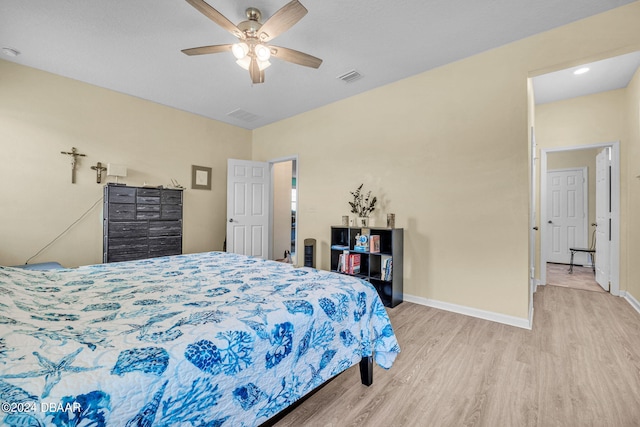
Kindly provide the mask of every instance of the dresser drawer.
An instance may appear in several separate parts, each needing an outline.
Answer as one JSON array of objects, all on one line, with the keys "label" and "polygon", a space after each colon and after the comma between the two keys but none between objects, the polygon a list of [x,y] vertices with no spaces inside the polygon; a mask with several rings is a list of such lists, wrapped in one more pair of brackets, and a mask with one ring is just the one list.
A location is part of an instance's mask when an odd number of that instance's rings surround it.
[{"label": "dresser drawer", "polygon": [[133,204],[136,200],[136,189],[134,188],[122,186],[107,186],[108,192],[108,201],[111,203],[129,203]]},{"label": "dresser drawer", "polygon": [[120,220],[135,219],[136,209],[136,204],[110,203],[108,207],[108,216],[109,220]]},{"label": "dresser drawer", "polygon": [[181,236],[182,232],[182,221],[149,221],[149,237],[176,236]]},{"label": "dresser drawer", "polygon": [[182,241],[181,237],[177,236],[170,237],[163,237],[149,238],[149,256],[158,256],[175,255],[181,253],[182,245]]},{"label": "dresser drawer", "polygon": [[175,205],[182,204],[182,196],[183,192],[180,190],[163,190],[161,196],[161,200],[162,204],[173,204]]},{"label": "dresser drawer", "polygon": [[160,197],[144,196],[142,196],[138,195],[136,199],[138,204],[151,205],[160,205]]},{"label": "dresser drawer", "polygon": [[147,227],[145,223],[137,222],[125,222],[109,222],[108,226],[109,228],[109,237],[117,239],[121,238],[138,237],[147,237]]},{"label": "dresser drawer", "polygon": [[159,198],[161,193],[161,189],[145,188],[138,188],[137,191],[137,196],[140,197],[150,197]]},{"label": "dresser drawer", "polygon": [[161,207],[161,219],[182,219],[182,205],[163,204]]},{"label": "dresser drawer", "polygon": [[120,253],[109,253],[107,257],[107,262],[119,262],[135,260],[144,259],[148,258],[148,251],[141,251],[143,252]]},{"label": "dresser drawer", "polygon": [[107,253],[108,261],[114,261],[118,260],[121,261],[129,259],[137,259],[146,258],[148,254],[148,239],[145,237],[137,237],[133,238],[108,238],[108,246]]},{"label": "dresser drawer", "polygon": [[153,219],[160,219],[160,205],[154,205],[152,204],[148,205],[142,204],[138,204],[136,212],[136,219],[140,220]]}]

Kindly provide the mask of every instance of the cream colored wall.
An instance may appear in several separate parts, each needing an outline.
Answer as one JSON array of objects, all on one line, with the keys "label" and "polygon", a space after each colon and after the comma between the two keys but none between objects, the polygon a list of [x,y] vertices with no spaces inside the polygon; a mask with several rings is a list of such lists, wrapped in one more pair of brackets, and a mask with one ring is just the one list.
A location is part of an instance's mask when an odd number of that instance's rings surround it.
[{"label": "cream colored wall", "polygon": [[628,201],[627,210],[628,226],[627,230],[628,234],[626,241],[627,246],[622,248],[627,254],[627,265],[626,276],[628,277],[626,289],[636,300],[640,301],[640,256],[640,177],[640,132],[640,68],[635,74],[627,89],[627,97],[628,133],[627,168],[628,184],[626,188]]},{"label": "cream colored wall", "polygon": [[[620,89],[592,95],[536,106],[536,138],[539,150],[546,148],[559,148],[581,146],[609,142],[620,141],[621,159],[621,208],[620,212],[621,232],[620,275],[620,289],[625,291],[627,284],[627,267],[629,260],[629,253],[625,248],[627,244],[629,217],[627,207],[628,203],[627,190],[628,183],[627,164],[629,144],[628,133],[627,89]],[[579,155],[575,152],[568,152],[568,156]],[[544,224],[539,224],[541,232],[544,232]],[[590,223],[595,222],[590,218]],[[538,272],[537,277],[541,278]]]},{"label": "cream colored wall", "polygon": [[536,139],[538,148],[556,148],[577,146],[617,141],[626,136],[626,89],[620,89],[536,106]]},{"label": "cream colored wall", "polygon": [[299,154],[300,195],[299,230],[301,239],[312,237],[318,239],[319,265],[326,269],[329,265],[329,226],[340,222],[340,216],[348,213],[349,192],[362,182],[383,200],[377,215],[395,212],[397,226],[405,228],[405,263],[404,292],[417,297],[441,301],[526,319],[529,305],[528,282],[529,130],[527,77],[532,73],[609,54],[632,45],[640,45],[640,3],[636,3],[522,40],[279,122],[253,131],[253,156],[256,161]]},{"label": "cream colored wall", "polygon": [[[125,164],[130,175],[123,181],[130,185],[170,185],[172,177],[188,189],[184,192],[184,231],[183,248],[186,253],[223,249],[226,217],[226,158],[251,159],[251,132],[239,128],[55,75],[0,60],[0,237],[0,265],[22,264],[64,230],[101,198],[103,185],[97,185],[95,172],[89,168],[97,162]],[[56,260],[67,267],[102,262],[102,206],[99,202],[86,217],[31,263]],[[193,164],[212,167],[212,191],[189,189]],[[70,184],[70,158],[62,155],[60,151],[70,151],[72,147],[87,155],[79,160],[76,184]]]}]

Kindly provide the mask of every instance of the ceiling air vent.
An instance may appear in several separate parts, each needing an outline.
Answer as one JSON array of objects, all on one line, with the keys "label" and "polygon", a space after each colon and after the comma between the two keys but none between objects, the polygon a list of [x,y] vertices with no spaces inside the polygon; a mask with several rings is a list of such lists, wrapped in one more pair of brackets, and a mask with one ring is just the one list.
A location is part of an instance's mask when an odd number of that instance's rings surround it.
[{"label": "ceiling air vent", "polygon": [[347,83],[350,83],[359,79],[363,77],[359,72],[355,70],[351,70],[344,74],[337,77],[339,79]]},{"label": "ceiling air vent", "polygon": [[238,108],[238,109],[232,111],[227,114],[230,117],[246,122],[252,122],[260,118],[260,116],[254,114],[241,109],[242,108]]}]

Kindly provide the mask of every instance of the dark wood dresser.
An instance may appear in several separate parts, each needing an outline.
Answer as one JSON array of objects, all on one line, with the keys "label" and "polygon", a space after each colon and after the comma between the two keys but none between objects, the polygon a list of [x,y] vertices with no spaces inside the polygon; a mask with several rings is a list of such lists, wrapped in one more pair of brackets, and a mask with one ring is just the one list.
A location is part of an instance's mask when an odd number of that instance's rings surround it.
[{"label": "dark wood dresser", "polygon": [[104,187],[103,230],[103,262],[115,262],[181,254],[182,250],[183,190],[139,187],[109,184]]}]

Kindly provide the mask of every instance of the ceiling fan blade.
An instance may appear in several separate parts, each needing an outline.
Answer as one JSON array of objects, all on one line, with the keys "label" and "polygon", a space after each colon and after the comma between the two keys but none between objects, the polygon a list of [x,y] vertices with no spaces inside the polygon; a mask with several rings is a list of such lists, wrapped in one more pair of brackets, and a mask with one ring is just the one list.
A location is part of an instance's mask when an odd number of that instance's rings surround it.
[{"label": "ceiling fan blade", "polygon": [[194,55],[211,54],[223,52],[231,51],[233,45],[229,44],[225,44],[223,45],[214,45],[198,47],[186,49],[181,50],[183,53],[190,56]]},{"label": "ceiling fan blade", "polygon": [[274,46],[269,46],[271,51],[271,55],[279,59],[300,65],[309,67],[314,68],[318,68],[322,63],[322,59],[313,56],[308,54],[291,49],[282,47]]},{"label": "ceiling fan blade", "polygon": [[249,71],[252,82],[255,84],[263,83],[264,81],[264,72],[259,69],[259,66],[257,61],[255,57],[253,56],[252,55],[251,60],[249,67]]},{"label": "ceiling fan blade", "polygon": [[264,42],[273,39],[293,26],[303,17],[309,12],[298,0],[292,0],[272,15],[262,26],[259,31],[259,39]]},{"label": "ceiling fan blade", "polygon": [[219,12],[203,0],[185,0],[190,4],[196,9],[220,26],[224,29],[228,31],[237,37],[244,38],[244,33],[234,24]]}]

